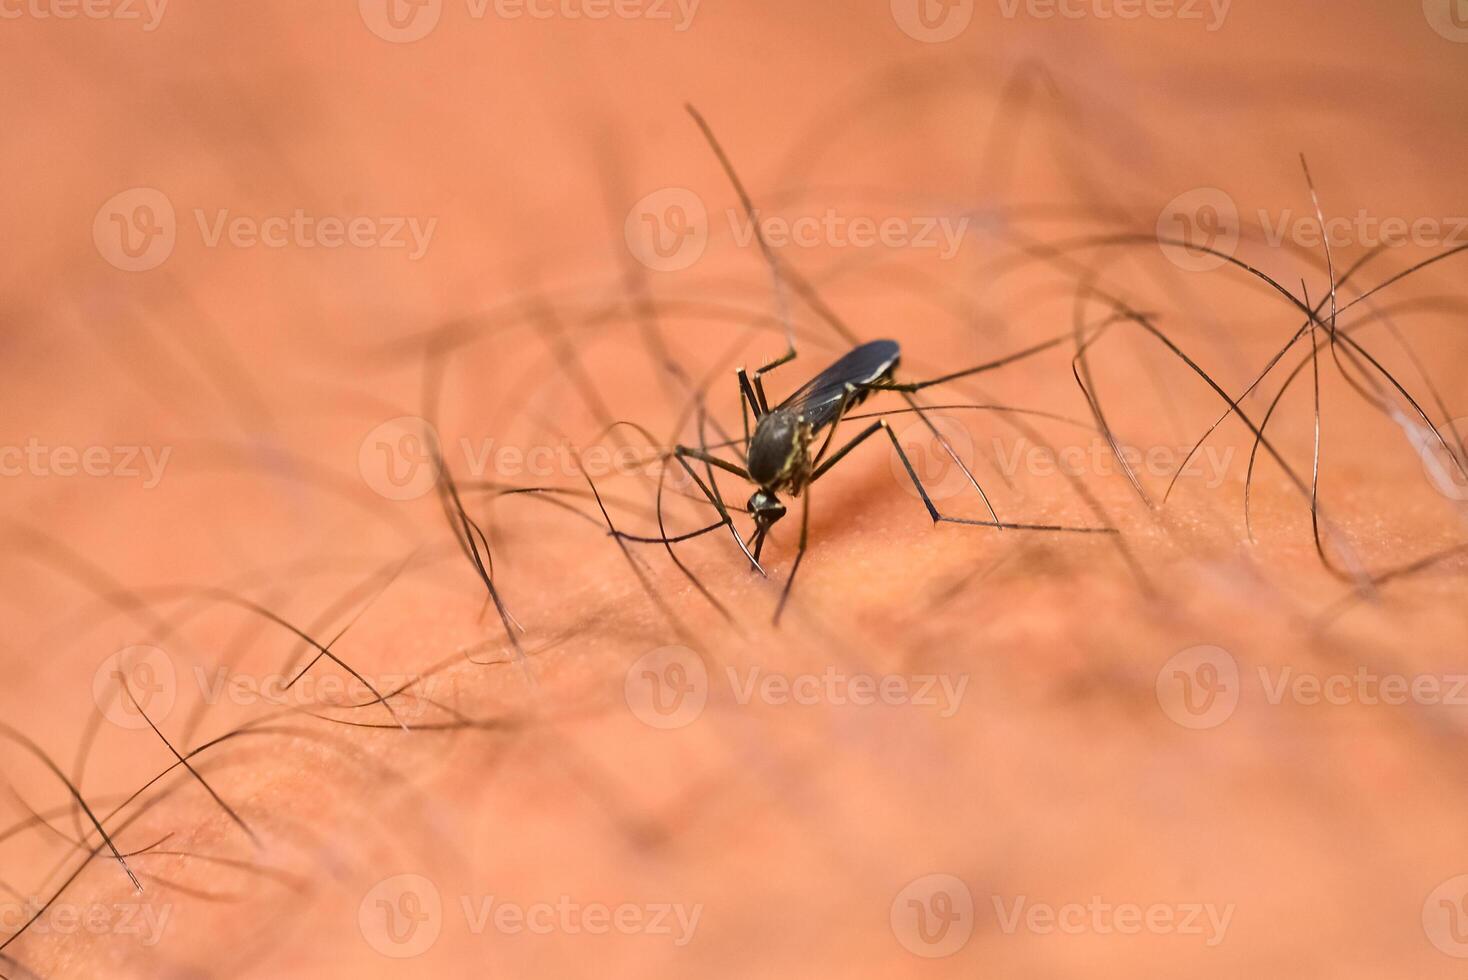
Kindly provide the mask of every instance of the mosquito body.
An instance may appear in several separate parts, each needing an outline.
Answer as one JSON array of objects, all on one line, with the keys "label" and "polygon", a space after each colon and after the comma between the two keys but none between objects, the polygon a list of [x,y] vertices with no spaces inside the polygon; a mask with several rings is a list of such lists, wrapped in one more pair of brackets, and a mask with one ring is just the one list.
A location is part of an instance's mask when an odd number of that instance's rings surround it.
[{"label": "mosquito body", "polygon": [[[669,538],[663,528],[659,503],[659,537],[644,537],[612,531],[619,539],[664,545],[676,564],[706,596],[707,591],[673,553],[672,545],[725,527],[756,572],[765,574],[758,560],[769,530],[788,513],[780,495],[801,498],[801,525],[797,553],[774,615],[778,622],[807,548],[811,487],[836,464],[873,435],[884,432],[935,525],[942,522],[991,528],[1051,532],[1116,533],[1114,528],[1002,522],[973,473],[931,421],[913,394],[920,390],[992,371],[1059,346],[1073,338],[1058,337],[988,362],[919,382],[900,382],[896,377],[901,352],[898,342],[887,339],[857,343],[854,335],[791,270],[785,270],[761,231],[752,200],[704,118],[692,106],[687,107],[728,176],[753,227],[756,240],[771,272],[787,344],[786,354],[748,374],[742,367],[737,372],[744,416],[744,467],[715,454],[707,445],[672,447],[670,455],[719,514],[719,520],[705,527]],[[832,452],[832,441],[847,412],[879,390],[899,393],[982,500],[989,516],[987,520],[948,516],[938,510],[886,418],[878,418]],[[786,278],[795,282],[806,300],[855,347],[772,407],[764,391],[763,376],[798,357],[786,299]],[[755,525],[748,541],[736,526],[713,473],[718,468],[756,486],[744,509]],[[705,476],[700,476],[693,463],[701,463]]]},{"label": "mosquito body", "polygon": [[[623,539],[670,545],[726,527],[755,570],[764,575],[759,559],[769,530],[788,513],[781,495],[802,499],[800,534],[797,553],[775,614],[778,621],[807,548],[811,486],[862,443],[879,432],[885,434],[934,523],[942,522],[1000,529],[1087,533],[1115,533],[1113,528],[1001,522],[978,481],[912,396],[912,392],[998,367],[1051,346],[1051,342],[973,368],[921,382],[900,382],[896,378],[901,349],[895,340],[875,340],[857,346],[772,407],[764,392],[763,375],[794,357],[788,356],[761,368],[751,376],[742,367],[737,373],[745,414],[744,467],[730,461],[703,447],[675,446],[670,454],[719,514],[719,521],[698,530],[674,537],[649,538],[617,533]],[[902,393],[905,400],[985,503],[990,520],[945,516],[937,508],[886,418],[879,418],[832,452],[833,436],[849,411],[880,390]],[[748,540],[738,531],[712,472],[715,468],[732,474],[756,486],[744,509],[755,525]],[[707,480],[692,466],[695,462],[704,464]],[[749,428],[749,415],[753,415],[754,429]]]},{"label": "mosquito body", "polygon": [[[900,358],[900,347],[894,340],[876,340],[857,347],[798,389],[780,404],[760,414],[760,407],[756,407],[757,424],[747,446],[746,465],[750,480],[758,486],[746,507],[758,526],[755,558],[766,531],[786,514],[786,508],[777,495],[799,496],[814,475],[814,463],[809,447],[822,430],[832,430],[843,413],[868,398],[877,385],[891,382]],[[762,386],[754,390],[754,398],[763,398]]]}]

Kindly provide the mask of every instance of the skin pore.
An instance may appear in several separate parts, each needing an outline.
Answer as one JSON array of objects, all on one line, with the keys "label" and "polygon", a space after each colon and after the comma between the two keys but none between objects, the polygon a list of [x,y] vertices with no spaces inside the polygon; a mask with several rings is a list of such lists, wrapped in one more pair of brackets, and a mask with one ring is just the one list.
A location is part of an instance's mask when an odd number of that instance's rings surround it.
[{"label": "skin pore", "polygon": [[[1461,824],[1461,562],[1429,559],[1463,543],[1459,480],[1387,373],[1440,425],[1460,414],[1462,260],[1449,258],[1352,305],[1364,292],[1455,245],[1462,74],[1468,55],[1418,10],[1232,8],[1217,31],[1183,17],[1052,17],[982,8],[952,41],[916,38],[890,10],[751,2],[701,9],[686,32],[652,18],[475,18],[451,3],[426,38],[394,44],[348,7],[169,8],[158,29],[26,15],[0,38],[12,100],[3,219],[16,245],[0,278],[7,410],[4,723],[71,779],[145,889],[140,896],[58,776],[16,738],[0,762],[0,929],[14,933],[35,897],[56,902],[0,955],[4,977],[233,977],[536,975],[997,975],[1451,975],[1453,878],[1468,871]],[[612,538],[687,534],[718,519],[686,474],[668,468],[659,532],[657,448],[741,437],[735,370],[784,353],[784,309],[801,353],[765,378],[777,401],[851,347],[836,326],[903,344],[899,381],[928,379],[1064,337],[1066,342],[919,398],[1005,521],[1117,527],[1115,537],[934,526],[885,439],[869,439],[790,508],[763,551],[761,581],[723,528],[674,546]],[[171,254],[133,272],[102,204],[135,188],[163,192],[175,218]],[[1300,370],[1271,422],[1258,459],[1244,523],[1251,429],[1231,417],[1167,483],[1227,404],[1146,322],[1236,398],[1297,330],[1306,332],[1243,409],[1258,426],[1288,373]],[[888,416],[943,512],[984,519],[986,505],[917,417]],[[683,103],[699,107],[738,171],[789,274],[774,284],[741,204]],[[1156,236],[1211,240],[1320,312],[1318,322],[1249,271]],[[809,499],[811,543],[780,627],[771,623]],[[164,218],[156,197],[127,198],[137,237]],[[677,223],[699,209],[708,240],[691,262]],[[1336,233],[1322,248],[1301,153]],[[1208,233],[1231,204],[1244,231],[1237,247]],[[663,253],[639,245],[648,214],[667,221]],[[738,507],[754,488],[720,473],[722,499]],[[855,414],[906,409],[898,394],[879,393]],[[432,482],[441,461],[472,525]],[[944,950],[938,892],[960,902]],[[1318,478],[1319,551],[1309,501]]]}]

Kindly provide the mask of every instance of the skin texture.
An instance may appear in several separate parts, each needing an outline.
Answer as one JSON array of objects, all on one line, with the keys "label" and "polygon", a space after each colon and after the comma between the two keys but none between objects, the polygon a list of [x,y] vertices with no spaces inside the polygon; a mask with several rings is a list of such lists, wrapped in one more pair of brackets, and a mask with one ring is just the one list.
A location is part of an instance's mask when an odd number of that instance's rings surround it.
[{"label": "skin texture", "polygon": [[[23,16],[0,25],[9,106],[0,219],[13,233],[0,283],[7,445],[41,447],[5,480],[3,720],[75,781],[145,886],[136,896],[58,778],[18,741],[4,747],[0,872],[8,913],[77,873],[45,920],[3,948],[4,977],[923,975],[1453,976],[1462,952],[1449,914],[1465,893],[1461,565],[1455,557],[1367,586],[1464,541],[1459,479],[1423,464],[1411,407],[1342,340],[1319,358],[1321,557],[1311,536],[1315,374],[1308,361],[1268,432],[1298,482],[1263,451],[1243,523],[1250,428],[1230,419],[1162,503],[1171,471],[1227,404],[1121,308],[1143,315],[1234,396],[1307,321],[1286,297],[1246,272],[1148,239],[1182,231],[1172,200],[1205,229],[1221,191],[1243,218],[1238,257],[1329,316],[1327,253],[1303,233],[1271,245],[1267,230],[1314,218],[1302,153],[1328,215],[1439,222],[1375,257],[1337,291],[1338,324],[1414,395],[1436,426],[1462,413],[1461,262],[1449,259],[1346,311],[1364,289],[1460,243],[1464,46],[1441,35],[1418,7],[1243,5],[1189,19],[1011,16],[981,5],[962,34],[941,44],[912,36],[886,5],[739,3],[699,7],[692,19],[473,17],[453,3],[421,41],[389,43],[348,5],[170,6],[154,31],[128,20]],[[991,373],[922,393],[925,405],[1004,405],[1050,416],[945,407],[932,417],[1005,521],[1118,529],[1098,536],[934,525],[880,432],[790,506],[755,573],[723,529],[677,546],[694,584],[657,544],[615,541],[606,528],[657,537],[657,447],[701,441],[693,391],[707,391],[706,443],[742,433],[733,369],[782,355],[785,308],[801,354],[765,379],[776,401],[852,346],[824,310],[859,339],[898,338],[902,380],[929,378],[1064,337],[1066,342]],[[104,201],[138,186],[163,191],[176,212],[176,245],[156,268],[127,272]],[[287,220],[281,248],[250,243],[252,227],[299,210],[311,218],[416,218],[427,247],[333,247]],[[806,220],[815,240],[776,248],[789,272],[775,287],[735,192],[682,103],[698,105],[766,217]],[[987,520],[984,502],[909,413],[890,419],[944,514]],[[424,419],[489,552],[520,655],[434,491]],[[961,248],[851,245],[851,217],[968,220]],[[169,744],[194,764],[113,811],[176,758],[122,701],[109,658],[140,644],[163,658],[124,672]],[[702,253],[648,254],[638,230],[693,200],[710,235]],[[679,469],[664,485],[666,530],[693,531],[717,517]],[[810,500],[809,548],[780,628],[770,624]],[[1076,374],[1134,460],[1143,497],[1115,463]],[[1357,222],[1328,255],[1336,280],[1372,248]],[[962,913],[936,943],[924,941],[912,902]],[[1256,425],[1303,349],[1244,408]],[[105,446],[108,475],[62,474]],[[722,473],[722,497],[737,507],[753,489]],[[288,693],[286,679],[342,634]],[[906,407],[883,392],[860,413]],[[342,665],[390,696],[390,713]],[[1073,367],[1076,328],[1095,345]]]}]

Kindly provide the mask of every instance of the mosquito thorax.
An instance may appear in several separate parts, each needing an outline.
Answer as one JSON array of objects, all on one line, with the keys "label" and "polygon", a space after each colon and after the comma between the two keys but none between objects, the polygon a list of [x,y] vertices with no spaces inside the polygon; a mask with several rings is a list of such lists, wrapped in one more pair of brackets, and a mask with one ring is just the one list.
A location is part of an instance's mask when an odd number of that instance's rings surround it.
[{"label": "mosquito thorax", "polygon": [[774,409],[760,418],[751,439],[746,461],[748,471],[753,482],[772,491],[791,483],[799,474],[805,460],[808,432],[800,417],[788,410]]}]

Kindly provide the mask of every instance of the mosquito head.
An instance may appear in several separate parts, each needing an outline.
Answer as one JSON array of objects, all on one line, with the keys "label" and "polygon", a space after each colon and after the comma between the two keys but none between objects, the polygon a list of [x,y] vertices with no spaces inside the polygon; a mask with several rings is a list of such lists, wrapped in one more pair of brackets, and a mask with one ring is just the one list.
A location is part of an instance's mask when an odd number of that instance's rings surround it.
[{"label": "mosquito head", "polygon": [[747,505],[748,512],[755,520],[758,526],[763,529],[768,528],[785,516],[786,506],[772,493],[760,488],[750,498]]}]

